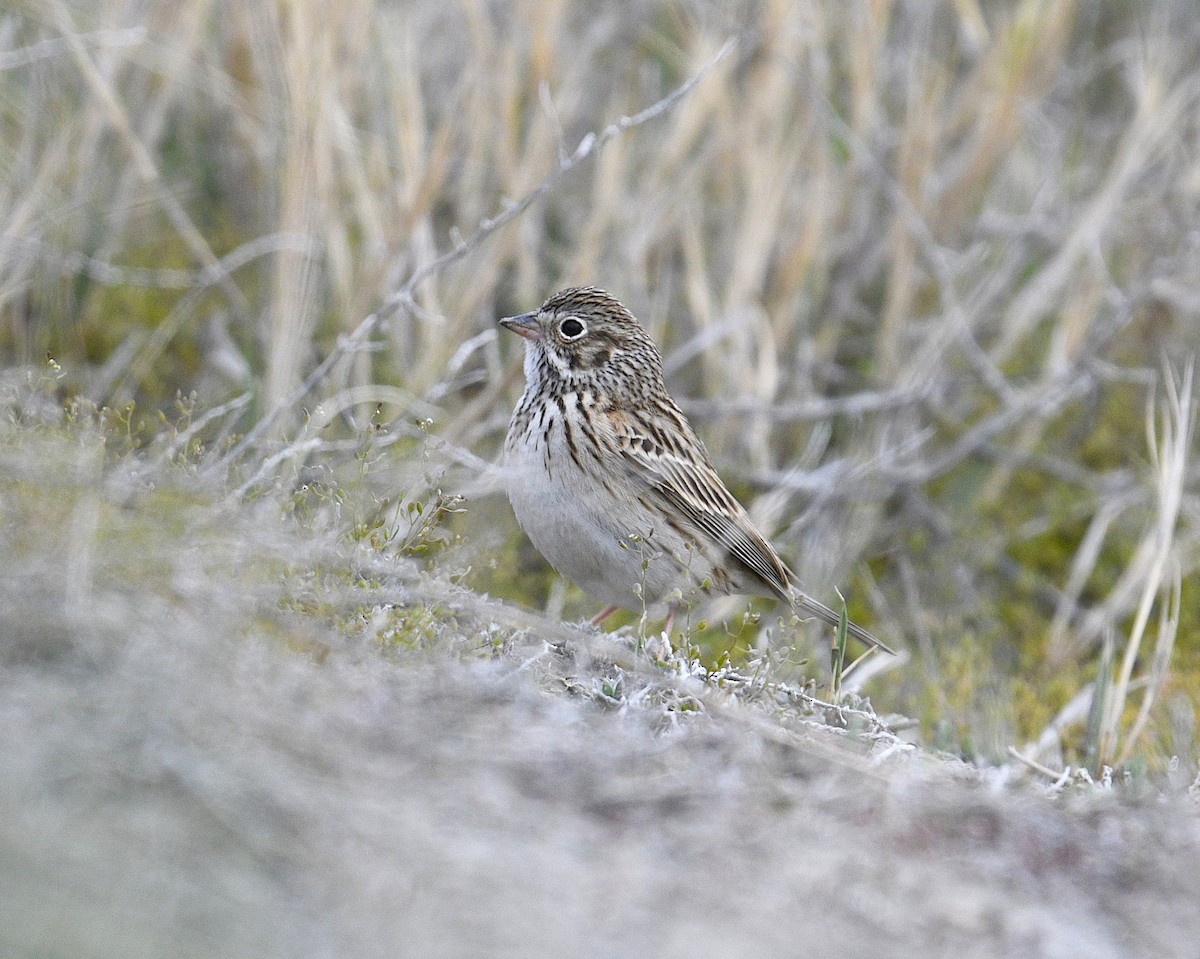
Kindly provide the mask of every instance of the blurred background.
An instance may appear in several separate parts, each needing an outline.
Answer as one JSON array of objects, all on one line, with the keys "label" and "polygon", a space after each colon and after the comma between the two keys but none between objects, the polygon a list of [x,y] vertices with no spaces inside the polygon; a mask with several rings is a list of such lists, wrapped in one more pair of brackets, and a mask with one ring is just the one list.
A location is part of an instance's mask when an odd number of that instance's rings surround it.
[{"label": "blurred background", "polygon": [[[1191,586],[1199,535],[1191,363],[1200,334],[1200,21],[1190,0],[1029,0],[674,2],[281,2],[17,0],[0,11],[0,353],[11,376],[50,375],[55,402],[84,398],[105,410],[134,451],[167,429],[196,462],[219,465],[244,497],[280,489],[347,508],[346,534],[366,539],[416,511],[436,517],[437,549],[409,549],[436,576],[575,620],[597,609],[555,577],[522,537],[489,471],[521,387],[520,343],[497,334],[496,317],[532,309],[565,284],[608,288],[645,323],[665,353],[669,383],[725,477],[815,596],[833,603],[840,588],[852,616],[909,657],[864,686],[877,707],[912,717],[924,743],[988,764],[1017,744],[1046,765],[1197,762],[1195,694],[1200,684],[1200,601]],[[732,600],[692,613],[690,638],[706,662],[741,661],[766,643],[791,643],[772,606]],[[711,64],[687,94],[573,162],[582,141],[668,96]],[[820,675],[825,649],[811,636],[796,651]],[[533,202],[508,224],[477,231],[537,190]],[[332,353],[335,361],[302,393],[297,387]]]}]

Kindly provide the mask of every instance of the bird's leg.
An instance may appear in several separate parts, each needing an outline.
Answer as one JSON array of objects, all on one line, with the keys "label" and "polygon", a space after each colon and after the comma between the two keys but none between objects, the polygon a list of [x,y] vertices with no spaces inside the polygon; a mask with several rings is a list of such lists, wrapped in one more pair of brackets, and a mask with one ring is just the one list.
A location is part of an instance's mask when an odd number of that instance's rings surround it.
[{"label": "bird's leg", "polygon": [[598,627],[612,614],[617,611],[620,607],[614,605],[610,605],[603,610],[589,621],[589,625]]},{"label": "bird's leg", "polygon": [[671,603],[668,607],[668,611],[664,626],[664,632],[669,636],[675,620],[677,611],[677,604]]}]

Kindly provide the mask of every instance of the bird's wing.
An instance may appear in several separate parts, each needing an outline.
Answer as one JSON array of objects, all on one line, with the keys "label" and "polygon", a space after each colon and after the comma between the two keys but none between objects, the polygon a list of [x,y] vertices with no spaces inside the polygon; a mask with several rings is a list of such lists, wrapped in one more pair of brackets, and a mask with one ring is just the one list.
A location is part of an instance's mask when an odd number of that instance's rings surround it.
[{"label": "bird's wing", "polygon": [[[763,585],[797,609],[803,609],[837,629],[842,617],[825,605],[793,588],[794,575],[751,521],[748,514],[718,476],[704,448],[678,410],[664,410],[662,418],[610,409],[595,417],[599,437],[611,453],[619,456],[627,474],[644,481],[671,511],[692,524],[702,534],[721,545],[732,560]],[[847,632],[868,645],[877,646],[891,654],[893,650],[859,625],[847,621]]]},{"label": "bird's wing", "polygon": [[[712,466],[706,452],[679,413],[660,426],[651,417],[610,409],[598,417],[599,432],[612,452],[618,455],[627,473],[641,480],[660,497],[664,506],[692,525],[705,537],[719,544],[736,563],[764,586],[784,599],[791,601],[790,572],[771,546],[753,524],[745,510],[726,487]],[[682,433],[689,442],[678,441]]]}]

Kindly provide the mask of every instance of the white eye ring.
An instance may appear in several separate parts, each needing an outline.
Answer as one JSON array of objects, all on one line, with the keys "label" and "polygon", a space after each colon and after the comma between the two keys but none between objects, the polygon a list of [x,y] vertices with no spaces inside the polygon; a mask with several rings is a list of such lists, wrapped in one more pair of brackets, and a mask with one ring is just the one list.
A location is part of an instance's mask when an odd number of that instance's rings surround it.
[{"label": "white eye ring", "polygon": [[560,321],[558,329],[560,336],[565,340],[570,341],[578,339],[587,333],[587,329],[586,325],[579,317],[573,316],[569,316]]}]

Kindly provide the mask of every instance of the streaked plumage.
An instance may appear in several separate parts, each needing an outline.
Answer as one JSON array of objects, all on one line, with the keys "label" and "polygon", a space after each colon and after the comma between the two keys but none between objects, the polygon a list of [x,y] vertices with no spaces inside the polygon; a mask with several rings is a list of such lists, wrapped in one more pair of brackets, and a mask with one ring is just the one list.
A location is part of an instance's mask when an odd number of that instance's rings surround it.
[{"label": "streaked plumage", "polygon": [[[794,588],[794,576],[718,476],[703,445],[665,387],[660,354],[650,337],[628,310],[602,289],[583,287],[564,290],[549,298],[538,311],[500,320],[502,325],[526,338],[525,373],[528,385],[513,415],[505,445],[505,472],[509,496],[520,525],[549,563],[599,601],[631,610],[701,588],[714,592],[775,596],[836,626],[837,614]],[[848,631],[863,642],[888,648],[852,623]]]}]

